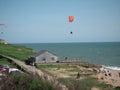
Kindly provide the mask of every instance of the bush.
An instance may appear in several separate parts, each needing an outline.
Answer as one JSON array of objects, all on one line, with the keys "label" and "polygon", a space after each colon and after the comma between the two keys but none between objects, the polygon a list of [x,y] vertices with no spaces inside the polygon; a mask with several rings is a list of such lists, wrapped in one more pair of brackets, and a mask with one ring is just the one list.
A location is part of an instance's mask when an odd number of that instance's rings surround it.
[{"label": "bush", "polygon": [[120,90],[120,86],[118,86],[114,88],[116,89],[114,90]]},{"label": "bush", "polygon": [[112,85],[103,83],[100,83],[96,85],[99,87],[104,88],[112,88]]},{"label": "bush", "polygon": [[[99,83],[97,79],[95,78],[89,77],[84,78],[86,79],[76,80],[68,78],[62,78],[58,80],[67,86],[69,90],[91,90],[92,87],[94,87],[103,88],[99,90],[113,90],[113,87],[112,86],[107,84],[103,84]],[[118,90],[117,88],[116,90]]]},{"label": "bush", "polygon": [[81,80],[76,80],[68,78],[66,79],[64,79],[62,78],[58,80],[67,86],[69,90],[91,90],[92,87],[96,85],[97,81],[95,78],[89,78],[88,76],[88,78]]},{"label": "bush", "polygon": [[1,80],[0,79],[0,83],[1,87],[0,85],[0,90],[56,90],[53,84],[54,83],[47,82],[49,81],[44,80],[41,78],[37,76],[33,75],[19,74],[15,74],[11,75]]}]

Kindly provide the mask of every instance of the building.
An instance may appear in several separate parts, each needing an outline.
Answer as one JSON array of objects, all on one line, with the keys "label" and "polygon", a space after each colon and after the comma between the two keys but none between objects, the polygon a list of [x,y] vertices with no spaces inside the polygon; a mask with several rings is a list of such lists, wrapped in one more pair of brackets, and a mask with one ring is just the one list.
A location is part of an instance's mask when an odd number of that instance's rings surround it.
[{"label": "building", "polygon": [[0,40],[0,44],[7,44],[7,42],[5,40],[1,39]]},{"label": "building", "polygon": [[57,62],[58,61],[58,57],[54,54],[46,50],[42,50],[36,54],[35,57],[35,62],[36,64],[45,63],[50,63]]}]

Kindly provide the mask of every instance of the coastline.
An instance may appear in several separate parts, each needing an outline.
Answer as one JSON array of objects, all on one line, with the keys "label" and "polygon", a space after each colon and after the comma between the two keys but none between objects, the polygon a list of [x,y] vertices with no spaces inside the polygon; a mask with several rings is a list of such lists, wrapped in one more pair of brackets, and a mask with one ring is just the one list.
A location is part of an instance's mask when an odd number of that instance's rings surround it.
[{"label": "coastline", "polygon": [[[86,68],[88,70],[89,69],[90,70],[91,69],[93,73],[94,69],[97,69],[95,68],[91,68],[93,67],[88,68],[89,63],[88,65],[89,62],[91,65],[99,65],[100,67],[105,69],[104,71],[100,71],[100,68],[99,69],[97,68],[98,73],[93,76],[96,77],[102,82],[104,82],[111,85],[117,87],[115,86],[120,86],[120,77],[119,76],[120,68],[116,66],[110,66],[104,65],[100,63],[101,64],[95,64],[89,61],[84,61],[87,62],[83,65],[80,65]],[[53,51],[51,50],[53,49],[55,48],[53,47],[57,45],[52,45],[53,44],[49,45],[45,47],[43,45],[42,49],[44,49],[44,48],[50,51],[53,52],[55,52],[56,54],[56,48],[55,51],[53,50]],[[108,70],[111,74],[111,76],[107,75],[106,77],[105,72],[109,73],[107,72]],[[76,63],[76,67],[77,65],[80,70],[81,68],[80,66],[79,68],[79,63]],[[38,45],[37,47],[40,47],[38,48],[36,48],[38,51],[41,46],[39,45]],[[65,70],[62,70],[58,72],[62,72]],[[53,74],[55,71],[56,70],[53,70]],[[33,48],[35,50],[33,47],[35,46],[30,47]],[[63,73],[61,76],[63,77]],[[107,47],[107,46],[108,45],[104,46]],[[97,53],[100,54],[100,53],[101,52]],[[58,52],[60,49],[58,51],[58,49],[57,47]],[[68,76],[67,74],[66,77]],[[28,45],[27,47],[29,47]],[[90,50],[92,50],[91,48]],[[63,50],[62,52],[64,52]],[[68,59],[67,61],[69,61]],[[76,48],[75,49],[76,51]],[[83,69],[84,71],[84,68]],[[57,70],[56,71],[57,73]]]},{"label": "coastline", "polygon": [[87,62],[91,63],[104,65],[108,66],[108,65],[112,66],[116,66],[120,67],[120,54],[119,56],[120,50],[120,42],[98,42],[94,43],[94,42],[89,43],[89,42],[84,43],[80,42],[82,43],[34,43],[28,44],[30,43],[22,44],[14,44],[17,45],[21,45],[26,46],[33,49],[36,53],[40,51],[41,50],[46,50],[52,52],[53,52],[61,59],[65,60],[65,57],[68,57],[68,59],[72,59],[73,61],[73,59]]},{"label": "coastline", "polygon": [[116,87],[119,86],[120,86],[120,68],[111,66],[104,66],[103,64],[101,69],[100,67],[100,72],[97,76],[97,77],[99,80],[111,85]]},{"label": "coastline", "polygon": [[[44,69],[43,72],[45,69],[45,73],[48,72],[48,74],[56,78],[56,79],[61,78],[65,78],[65,79],[69,78],[77,80],[81,80],[86,78],[89,77],[91,78],[92,77],[98,78],[96,80],[100,81],[105,83],[105,85],[108,84],[114,87],[120,86],[120,78],[118,73],[120,73],[119,67],[107,66],[99,64],[95,64],[90,62],[83,61],[75,62],[73,59],[73,62],[70,62],[69,59],[69,57],[66,61],[68,62],[52,63],[48,63],[48,64],[46,63],[47,68],[43,68],[41,69],[41,67],[40,68],[41,71],[43,69]],[[78,79],[76,79],[76,76],[79,71],[80,73],[80,78]],[[21,52],[23,53],[21,48],[20,50],[20,46],[18,50],[16,46],[15,48],[19,51],[16,52]],[[100,71],[101,67],[102,68],[106,69],[104,71]],[[16,56],[19,54],[13,54]],[[107,73],[107,76],[104,74]],[[108,74],[111,73],[111,76]],[[12,50],[11,50],[12,52],[14,51]],[[118,70],[115,69],[117,68]],[[43,66],[41,65],[39,66]],[[88,82],[87,80],[86,82]],[[6,47],[5,48],[6,50]],[[31,52],[31,49],[30,50]],[[11,56],[11,53],[10,54]]]},{"label": "coastline", "polygon": [[120,70],[120,67],[114,66],[108,66],[102,65],[103,68],[106,68],[114,70]]}]

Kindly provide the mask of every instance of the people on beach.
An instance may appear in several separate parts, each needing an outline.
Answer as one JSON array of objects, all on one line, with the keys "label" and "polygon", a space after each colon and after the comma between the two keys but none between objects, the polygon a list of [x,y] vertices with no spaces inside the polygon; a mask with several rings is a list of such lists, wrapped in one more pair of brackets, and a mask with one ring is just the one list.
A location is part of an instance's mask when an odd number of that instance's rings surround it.
[{"label": "people on beach", "polygon": [[119,78],[120,76],[120,71],[119,73]]},{"label": "people on beach", "polygon": [[107,73],[103,74],[106,76],[107,76]]},{"label": "people on beach", "polygon": [[110,72],[108,75],[111,76],[112,76]]}]

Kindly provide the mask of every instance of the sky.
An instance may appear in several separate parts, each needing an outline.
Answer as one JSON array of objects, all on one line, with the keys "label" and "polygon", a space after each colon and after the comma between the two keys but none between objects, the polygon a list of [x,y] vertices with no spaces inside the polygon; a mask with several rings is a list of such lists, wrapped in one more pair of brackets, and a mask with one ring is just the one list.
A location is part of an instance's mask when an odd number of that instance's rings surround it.
[{"label": "sky", "polygon": [[[0,24],[6,24],[7,26],[8,27],[4,27],[0,26],[0,32],[4,32],[0,34],[0,38],[5,40],[10,43],[49,43],[70,42],[120,42],[120,0],[0,0]],[[71,24],[68,20],[68,16],[74,16],[74,20]],[[72,30],[73,34],[69,34]]]}]

